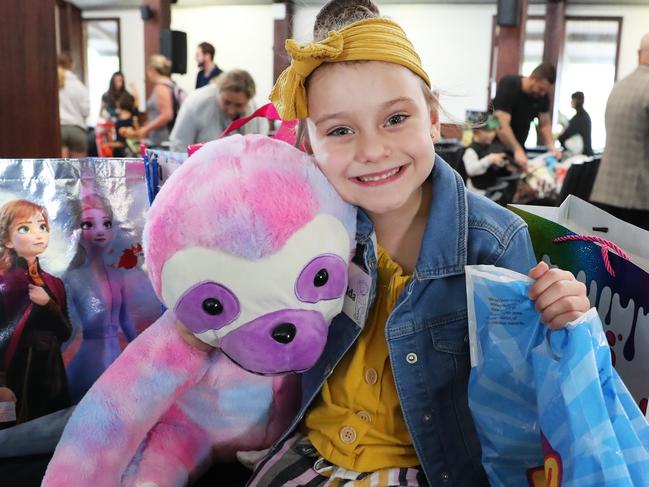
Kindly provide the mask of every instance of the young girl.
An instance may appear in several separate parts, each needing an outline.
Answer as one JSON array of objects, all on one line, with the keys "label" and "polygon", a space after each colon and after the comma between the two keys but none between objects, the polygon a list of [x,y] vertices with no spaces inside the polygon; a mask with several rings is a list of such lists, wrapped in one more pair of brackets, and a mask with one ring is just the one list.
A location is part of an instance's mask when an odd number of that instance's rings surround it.
[{"label": "young girl", "polygon": [[108,201],[96,194],[90,194],[81,199],[78,214],[78,228],[80,232],[80,238],[76,253],[64,277],[70,298],[72,310],[76,312],[83,335],[83,340],[80,348],[68,366],[67,371],[72,402],[78,402],[102,373],[117,357],[121,352],[118,333],[120,328],[128,341],[132,341],[137,334],[127,312],[124,280],[120,271],[106,266],[104,260],[105,253],[110,246],[114,235],[112,210]]},{"label": "young girl", "polygon": [[510,212],[465,189],[459,176],[442,160],[435,157],[432,139],[438,118],[428,76],[410,42],[396,22],[378,18],[377,8],[369,1],[330,1],[316,17],[314,43],[301,46],[290,40],[286,46],[293,60],[270,95],[284,119],[301,118],[306,131],[305,144],[330,182],[347,201],[359,207],[356,266],[350,271],[365,277],[370,291],[366,307],[359,298],[363,290],[352,290],[357,299],[355,311],[368,317],[354,321],[343,313],[331,325],[327,346],[317,365],[303,375],[303,406],[293,425],[257,466],[250,486],[370,485],[375,486],[419,485],[488,486],[481,464],[480,446],[467,403],[467,384],[470,371],[464,266],[468,264],[492,264],[527,273],[537,281],[530,292],[546,324],[554,328],[563,326],[589,308],[584,286],[569,273],[535,264],[530,238],[523,222]]},{"label": "young girl", "polygon": [[66,297],[63,281],[43,271],[38,262],[38,256],[46,250],[49,242],[49,229],[48,216],[44,207],[26,200],[13,200],[4,204],[0,210],[0,402],[16,402],[16,416],[19,423],[45,415],[70,405],[65,371],[60,351],[61,343],[69,338],[71,331],[66,305]]}]

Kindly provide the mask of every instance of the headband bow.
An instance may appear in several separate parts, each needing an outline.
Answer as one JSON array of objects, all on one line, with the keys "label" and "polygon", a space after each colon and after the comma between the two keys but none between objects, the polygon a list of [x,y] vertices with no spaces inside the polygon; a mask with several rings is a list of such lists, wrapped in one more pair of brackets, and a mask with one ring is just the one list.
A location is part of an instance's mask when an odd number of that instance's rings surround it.
[{"label": "headband bow", "polygon": [[430,86],[430,80],[421,65],[421,60],[400,26],[391,20],[380,18],[372,18],[355,22],[338,31],[329,32],[328,37],[320,42],[314,42],[301,45],[292,39],[288,39],[285,44],[286,49],[291,58],[291,65],[281,73],[269,97],[283,120],[308,117],[308,109],[305,82],[309,75],[323,63],[363,60],[387,61],[404,66],[419,76]]}]

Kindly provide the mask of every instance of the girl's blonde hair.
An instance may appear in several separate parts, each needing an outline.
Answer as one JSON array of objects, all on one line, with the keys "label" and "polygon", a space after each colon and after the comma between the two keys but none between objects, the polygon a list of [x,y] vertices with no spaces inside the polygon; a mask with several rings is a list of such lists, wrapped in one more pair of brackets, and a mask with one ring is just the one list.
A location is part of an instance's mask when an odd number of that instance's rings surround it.
[{"label": "girl's blonde hair", "polygon": [[[97,209],[104,210],[112,222],[113,218],[113,213],[112,208],[108,200],[99,194],[94,193],[86,196],[81,199],[74,202],[72,208],[72,212],[75,217],[75,230],[81,229],[82,217],[83,211],[90,209]],[[77,268],[80,267],[86,263],[87,258],[86,251],[80,243],[77,246],[75,254],[70,262],[69,269]]]},{"label": "girl's blonde hair", "polygon": [[[314,23],[313,34],[314,41],[321,41],[327,38],[329,32],[333,30],[339,30],[348,25],[361,20],[381,17],[378,7],[370,0],[330,0],[319,12]],[[439,107],[438,94],[429,88],[424,80],[420,78],[420,84],[427,105],[430,111],[438,111]],[[302,147],[308,137],[305,119],[300,119],[296,131],[296,147]],[[329,68],[339,63],[323,63],[316,71]],[[372,61],[345,61],[344,64],[354,64],[367,63]],[[308,91],[310,76],[305,80],[305,86]]]},{"label": "girl's blonde hair", "polygon": [[154,69],[156,72],[162,76],[170,76],[172,71],[172,62],[168,58],[163,55],[159,54],[155,54],[150,57],[148,62],[147,67]]},{"label": "girl's blonde hair", "polygon": [[14,249],[6,247],[6,243],[10,241],[11,237],[11,232],[16,221],[23,219],[28,219],[36,213],[40,213],[45,221],[46,226],[49,232],[49,226],[48,215],[45,207],[24,199],[12,200],[4,204],[0,209],[0,275],[4,274],[11,266],[14,259],[17,255]]}]

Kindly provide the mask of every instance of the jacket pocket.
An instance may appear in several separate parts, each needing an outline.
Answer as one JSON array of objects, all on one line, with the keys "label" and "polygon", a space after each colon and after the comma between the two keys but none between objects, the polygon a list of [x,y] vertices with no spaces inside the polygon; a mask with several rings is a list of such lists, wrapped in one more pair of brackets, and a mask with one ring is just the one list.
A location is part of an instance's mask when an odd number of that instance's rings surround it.
[{"label": "jacket pocket", "polygon": [[454,354],[468,354],[469,350],[468,327],[467,311],[463,310],[458,312],[442,316],[434,320],[429,327],[432,339],[433,346],[437,351]]}]

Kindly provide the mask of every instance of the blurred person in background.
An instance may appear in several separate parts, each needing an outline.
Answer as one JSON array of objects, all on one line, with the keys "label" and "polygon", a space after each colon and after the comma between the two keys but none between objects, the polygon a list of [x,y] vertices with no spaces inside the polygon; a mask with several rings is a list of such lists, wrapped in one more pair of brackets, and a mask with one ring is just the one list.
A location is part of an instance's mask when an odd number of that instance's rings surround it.
[{"label": "blurred person in background", "polygon": [[62,157],[80,158],[87,156],[88,149],[87,130],[85,119],[89,114],[89,93],[86,87],[72,71],[73,63],[69,53],[63,51],[58,58],[59,109],[61,129],[61,142],[62,146],[61,153]]},{"label": "blurred person in background", "polygon": [[576,110],[575,116],[570,120],[565,130],[559,135],[558,139],[562,146],[567,149],[566,144],[568,140],[577,136],[581,137],[582,147],[581,153],[592,157],[593,153],[591,142],[591,120],[589,115],[584,108],[584,92],[578,91],[571,95],[571,107]]},{"label": "blurred person in background", "polygon": [[147,78],[153,83],[154,87],[150,96],[147,100],[146,106],[147,122],[137,130],[136,135],[139,139],[148,139],[148,144],[153,147],[160,146],[163,142],[168,141],[174,117],[173,98],[174,84],[170,77],[172,68],[172,62],[164,56],[159,54],[156,54],[151,56],[147,66],[146,73]]},{"label": "blurred person in background", "polygon": [[213,45],[207,42],[202,42],[197,47],[195,58],[199,68],[200,69],[197,75],[195,88],[197,89],[207,85],[213,79],[220,75],[222,71],[214,62],[215,49]]},{"label": "blurred person in background", "polygon": [[129,85],[130,92],[126,88],[125,79],[123,73],[118,71],[111,76],[108,89],[102,96],[100,112],[100,118],[110,118],[114,120],[118,118],[117,99],[124,93],[130,94],[133,98],[134,106],[136,110],[139,105],[139,95],[135,83],[131,82]]},{"label": "blurred person in background", "polygon": [[[176,123],[170,137],[171,151],[185,152],[188,145],[207,142],[218,138],[221,134],[234,120],[252,113],[256,108],[253,101],[256,91],[255,83],[251,75],[246,70],[236,69],[224,73],[210,84],[191,93],[181,107],[179,111]],[[267,121],[262,119],[253,119],[233,133],[267,133]]]}]

